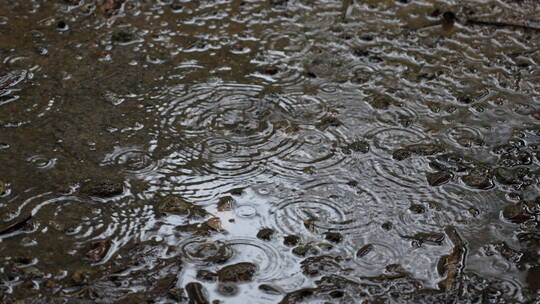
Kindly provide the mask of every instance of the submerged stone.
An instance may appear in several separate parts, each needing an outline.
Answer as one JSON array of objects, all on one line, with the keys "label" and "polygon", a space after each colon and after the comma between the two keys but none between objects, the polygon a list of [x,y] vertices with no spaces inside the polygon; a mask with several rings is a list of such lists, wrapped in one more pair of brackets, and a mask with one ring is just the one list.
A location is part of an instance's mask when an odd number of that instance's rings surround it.
[{"label": "submerged stone", "polygon": [[416,155],[427,156],[436,154],[444,152],[445,150],[442,146],[435,144],[414,144],[416,145],[411,145],[407,147],[407,149]]},{"label": "submerged stone", "polygon": [[254,264],[246,262],[239,263],[230,265],[224,267],[217,272],[219,282],[247,282],[252,281],[254,276],[258,269],[258,267]]},{"label": "submerged stone", "polygon": [[199,304],[208,304],[210,303],[208,299],[207,291],[206,290],[202,284],[197,282],[189,282],[185,287],[185,289],[189,299],[190,299],[190,303]]},{"label": "submerged stone", "polygon": [[406,149],[399,149],[395,151],[394,151],[392,155],[392,158],[399,161],[404,160],[408,158],[412,155],[411,151],[410,151]]},{"label": "submerged stone", "polygon": [[294,248],[293,247],[292,253],[298,256],[302,256],[301,257],[305,256],[309,253],[310,254],[318,254],[319,252],[319,250],[315,247],[310,244],[304,244],[306,245],[301,245]]},{"label": "submerged stone", "polygon": [[218,277],[217,273],[206,270],[198,270],[196,276],[197,279],[203,281],[213,282],[217,281]]},{"label": "submerged stone", "polygon": [[258,288],[261,292],[272,295],[278,295],[283,293],[283,291],[278,287],[272,285],[266,284],[260,284]]},{"label": "submerged stone", "polygon": [[365,256],[371,252],[374,248],[375,247],[371,244],[367,244],[362,247],[356,252],[356,256],[357,258],[361,258]]},{"label": "submerged stone", "polygon": [[353,152],[362,153],[364,154],[369,152],[370,148],[369,144],[367,142],[363,141],[356,141],[349,144],[342,149],[343,153],[347,154],[351,154]]},{"label": "submerged stone", "polygon": [[320,122],[316,124],[317,128],[321,129],[319,130],[324,130],[328,128],[329,127],[338,127],[342,125],[342,123],[339,119],[335,117],[329,116],[330,117],[326,117],[322,118]]},{"label": "submerged stone", "polygon": [[124,188],[122,182],[117,182],[109,180],[105,180],[100,182],[84,185],[82,191],[91,196],[102,198],[109,198],[123,194]]},{"label": "submerged stone", "polygon": [[462,177],[462,181],[468,186],[474,188],[484,190],[489,189],[493,187],[493,183],[489,174],[488,170],[481,168],[474,168],[469,174]]},{"label": "submerged stone", "polygon": [[523,177],[526,175],[527,171],[520,168],[512,169],[504,168],[500,167],[495,169],[494,172],[495,179],[500,183],[506,185],[512,185],[519,184],[523,183]]},{"label": "submerged stone", "polygon": [[445,238],[445,234],[436,232],[421,232],[411,236],[404,236],[404,238],[411,239],[413,240],[414,244],[420,246],[425,243],[428,244],[437,246],[441,246]]},{"label": "submerged stone", "polygon": [[529,209],[527,205],[523,202],[519,202],[515,204],[507,205],[503,210],[503,217],[509,221],[514,223],[519,224],[523,223],[534,218],[534,215],[529,212]]},{"label": "submerged stone", "polygon": [[317,256],[315,257],[311,257],[307,258],[300,263],[303,274],[307,276],[317,276],[323,274],[330,274],[338,272],[342,270],[341,266],[339,264],[339,258],[331,256]]},{"label": "submerged stone", "polygon": [[283,240],[284,245],[289,246],[295,246],[299,243],[300,239],[300,237],[296,235],[288,235],[284,237],[284,242]]},{"label": "submerged stone", "polygon": [[195,205],[186,201],[181,198],[174,196],[170,196],[165,198],[160,202],[158,203],[157,208],[159,212],[166,213],[173,213],[183,215],[188,217],[201,218],[206,216],[208,214],[204,208]]},{"label": "submerged stone", "polygon": [[257,238],[268,241],[271,240],[271,239],[275,232],[276,231],[270,228],[262,228],[257,234]]},{"label": "submerged stone", "polygon": [[433,173],[426,173],[426,177],[428,182],[430,186],[439,186],[445,184],[450,181],[453,177],[453,174],[449,172],[435,172]]},{"label": "submerged stone", "polygon": [[336,243],[340,243],[343,239],[343,235],[339,233],[335,232],[326,232],[325,234],[324,232],[325,239],[331,242]]}]

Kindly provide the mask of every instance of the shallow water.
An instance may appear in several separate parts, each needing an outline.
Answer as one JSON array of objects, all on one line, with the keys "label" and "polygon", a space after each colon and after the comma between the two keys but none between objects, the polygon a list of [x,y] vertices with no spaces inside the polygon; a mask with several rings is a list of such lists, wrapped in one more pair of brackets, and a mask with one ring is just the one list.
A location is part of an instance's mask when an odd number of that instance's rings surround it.
[{"label": "shallow water", "polygon": [[531,0],[407,1],[224,0],[220,1],[128,0],[4,1],[0,10],[0,291],[1,302],[57,303],[279,303],[532,303],[540,290],[540,67],[540,2]]}]

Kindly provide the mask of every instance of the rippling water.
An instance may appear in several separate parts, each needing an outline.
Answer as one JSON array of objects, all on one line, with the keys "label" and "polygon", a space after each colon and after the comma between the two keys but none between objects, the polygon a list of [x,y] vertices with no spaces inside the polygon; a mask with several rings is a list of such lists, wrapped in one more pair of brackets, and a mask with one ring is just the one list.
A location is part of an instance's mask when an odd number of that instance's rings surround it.
[{"label": "rippling water", "polygon": [[540,291],[540,185],[540,2],[531,0],[435,1],[197,0],[73,0],[51,1],[3,1],[0,19],[0,303],[34,303],[470,303],[533,303]]}]

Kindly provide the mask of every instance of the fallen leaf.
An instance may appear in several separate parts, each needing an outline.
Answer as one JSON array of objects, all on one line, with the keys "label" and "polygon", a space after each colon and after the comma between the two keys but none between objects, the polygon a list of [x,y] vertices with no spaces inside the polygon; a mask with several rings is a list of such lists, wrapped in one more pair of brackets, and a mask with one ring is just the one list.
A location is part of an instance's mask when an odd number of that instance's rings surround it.
[{"label": "fallen leaf", "polygon": [[91,248],[85,255],[95,262],[98,262],[103,259],[103,258],[111,247],[111,241],[108,239],[104,240],[100,240],[92,243]]},{"label": "fallen leaf", "polygon": [[209,227],[217,231],[222,231],[224,230],[222,226],[221,221],[218,217],[214,217],[214,218],[209,219],[206,223]]}]

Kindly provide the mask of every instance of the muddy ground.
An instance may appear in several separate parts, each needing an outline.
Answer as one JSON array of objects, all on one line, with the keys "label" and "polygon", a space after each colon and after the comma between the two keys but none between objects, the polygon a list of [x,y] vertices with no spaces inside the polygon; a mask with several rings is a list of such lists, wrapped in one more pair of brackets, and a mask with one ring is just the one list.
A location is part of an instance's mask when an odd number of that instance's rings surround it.
[{"label": "muddy ground", "polygon": [[0,10],[0,303],[337,303],[537,303],[540,286],[540,2],[531,0],[415,1],[346,0],[340,1],[288,0],[2,0]]}]

